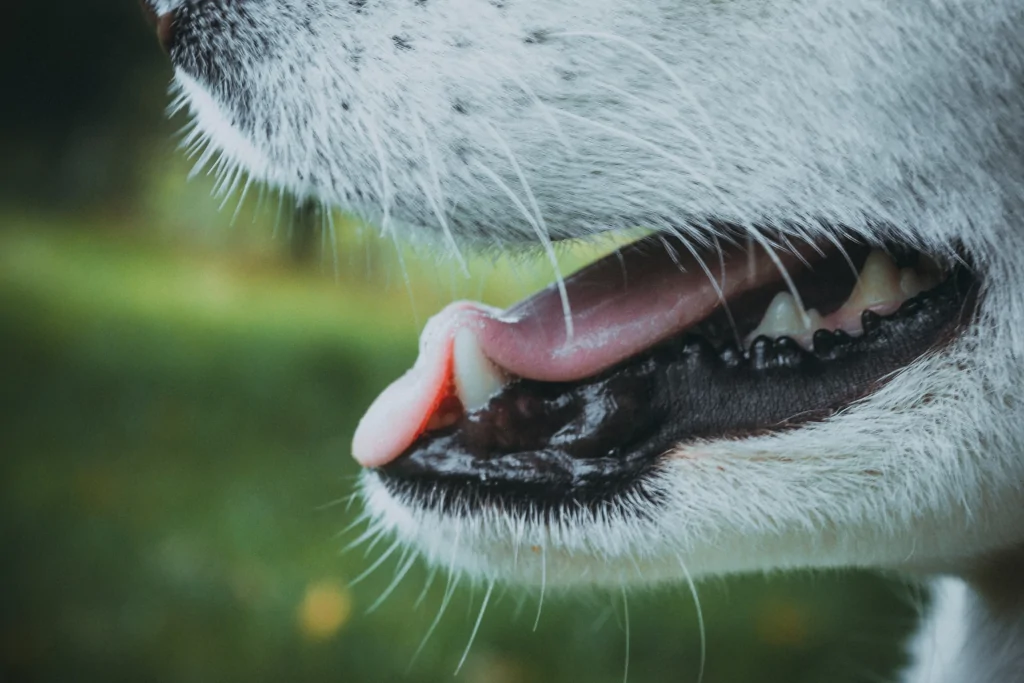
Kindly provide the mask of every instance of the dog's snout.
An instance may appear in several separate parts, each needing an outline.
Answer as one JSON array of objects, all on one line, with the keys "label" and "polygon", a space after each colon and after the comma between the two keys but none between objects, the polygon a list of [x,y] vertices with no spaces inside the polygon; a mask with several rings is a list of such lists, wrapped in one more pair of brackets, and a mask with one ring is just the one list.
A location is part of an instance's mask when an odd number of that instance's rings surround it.
[{"label": "dog's snout", "polygon": [[174,11],[161,11],[158,3],[155,3],[151,0],[141,0],[142,9],[149,23],[155,28],[158,40],[164,51],[170,53],[175,39],[176,19]]}]

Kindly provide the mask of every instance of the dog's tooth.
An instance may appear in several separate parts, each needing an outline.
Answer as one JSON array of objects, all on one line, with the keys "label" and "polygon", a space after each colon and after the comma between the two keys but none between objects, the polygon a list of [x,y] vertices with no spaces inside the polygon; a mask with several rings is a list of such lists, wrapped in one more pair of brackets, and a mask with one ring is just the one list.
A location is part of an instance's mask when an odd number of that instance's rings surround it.
[{"label": "dog's tooth", "polygon": [[472,412],[486,405],[490,398],[504,386],[507,380],[506,375],[485,356],[473,330],[469,328],[462,328],[456,332],[453,344],[453,371],[455,387],[460,401],[466,412]]},{"label": "dog's tooth", "polygon": [[900,289],[906,298],[911,298],[922,292],[933,288],[937,283],[934,278],[930,273],[920,272],[916,269],[912,268],[905,268],[900,270]]},{"label": "dog's tooth", "polygon": [[892,259],[886,254],[879,250],[872,250],[862,268],[855,286],[843,308],[856,311],[883,304],[897,303],[906,298],[900,287],[900,273]]},{"label": "dog's tooth", "polygon": [[806,318],[804,332],[812,332],[827,326],[824,317],[815,308],[805,312]]},{"label": "dog's tooth", "polygon": [[761,336],[772,338],[787,336],[796,337],[822,326],[823,320],[819,313],[815,310],[805,312],[801,310],[792,294],[788,292],[780,292],[773,299],[767,308],[763,317],[755,330],[748,337],[749,341]]}]

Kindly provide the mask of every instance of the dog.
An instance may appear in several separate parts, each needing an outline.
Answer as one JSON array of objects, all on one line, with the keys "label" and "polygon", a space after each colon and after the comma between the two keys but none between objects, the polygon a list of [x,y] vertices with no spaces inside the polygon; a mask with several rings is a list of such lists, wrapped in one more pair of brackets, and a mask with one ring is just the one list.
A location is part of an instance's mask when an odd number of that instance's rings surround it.
[{"label": "dog", "polygon": [[1024,4],[1014,0],[559,1],[504,0],[146,0],[175,69],[176,104],[195,120],[189,141],[233,183],[245,177],[341,208],[398,238],[428,236],[449,250],[538,248],[553,258],[555,243],[646,229],[637,240],[503,312],[471,302],[456,302],[428,323],[416,366],[383,393],[360,424],[352,449],[365,470],[360,488],[376,529],[389,531],[436,564],[479,580],[553,586],[694,580],[701,575],[795,568],[868,567],[936,578],[934,612],[910,646],[914,662],[902,680],[914,683],[1005,683],[1024,680],[1024,73]]}]

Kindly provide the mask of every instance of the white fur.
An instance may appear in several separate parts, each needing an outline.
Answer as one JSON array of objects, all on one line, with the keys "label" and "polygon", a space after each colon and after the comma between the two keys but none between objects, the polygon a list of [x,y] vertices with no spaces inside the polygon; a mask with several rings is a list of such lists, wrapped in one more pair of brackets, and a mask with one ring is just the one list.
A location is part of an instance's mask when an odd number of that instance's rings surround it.
[{"label": "white fur", "polygon": [[[1024,680],[1023,577],[999,593],[1020,611],[1006,616],[993,607],[973,569],[1024,543],[1024,232],[1024,42],[1024,7],[1016,0],[684,0],[424,0],[369,0],[360,8],[339,0],[204,1],[203,6],[235,24],[232,36],[191,33],[191,48],[228,58],[219,82],[202,84],[179,67],[176,81],[200,128],[229,168],[243,167],[256,178],[331,202],[410,235],[426,229],[485,244],[535,242],[542,227],[553,237],[574,237],[637,225],[678,230],[692,242],[707,240],[706,219],[779,226],[793,233],[820,237],[822,218],[872,242],[892,236],[944,255],[959,246],[972,258],[986,287],[978,320],[954,345],[905,369],[883,389],[828,420],[773,435],[681,446],[643,486],[660,494],[656,507],[640,495],[604,512],[566,511],[552,521],[493,510],[438,515],[391,496],[371,473],[362,480],[369,507],[379,523],[438,563],[479,577],[554,583],[654,581],[770,568],[855,566],[956,573],[968,583],[942,589],[940,611],[970,626],[967,632],[932,625],[915,643],[920,665],[911,683],[989,683]],[[199,0],[157,0],[160,11],[194,12]],[[927,657],[925,642],[953,642]]]}]

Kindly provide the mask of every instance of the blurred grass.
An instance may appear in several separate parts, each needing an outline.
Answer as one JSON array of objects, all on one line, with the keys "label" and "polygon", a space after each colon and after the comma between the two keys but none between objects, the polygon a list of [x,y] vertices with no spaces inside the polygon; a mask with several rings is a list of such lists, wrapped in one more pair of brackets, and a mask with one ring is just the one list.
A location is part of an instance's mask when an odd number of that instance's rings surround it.
[{"label": "blurred grass", "polygon": [[[354,423],[377,391],[412,363],[417,327],[405,282],[385,268],[375,276],[299,271],[264,246],[225,249],[177,243],[59,217],[11,217],[0,237],[0,398],[4,419],[0,490],[0,527],[4,556],[0,605],[0,665],[4,681],[449,681],[465,646],[482,593],[462,588],[420,658],[409,664],[439,605],[443,582],[433,586],[422,606],[413,610],[427,573],[417,566],[377,612],[364,613],[392,578],[398,554],[358,587],[347,584],[387,547],[341,554],[340,532],[358,511],[339,504],[351,491],[356,470],[347,450]],[[714,581],[700,587],[707,628],[707,683],[754,681],[878,681],[898,663],[897,639],[912,625],[906,589],[866,575]],[[461,679],[475,683],[622,681],[625,658],[624,605],[618,593],[547,598],[538,632],[532,632],[537,597],[510,590],[490,607]],[[630,594],[630,682],[697,681],[700,642],[695,611],[685,589]],[[538,284],[522,265],[493,269],[486,284],[468,284],[491,299],[512,299]],[[430,280],[431,260],[408,266],[420,318],[460,293]]]}]

